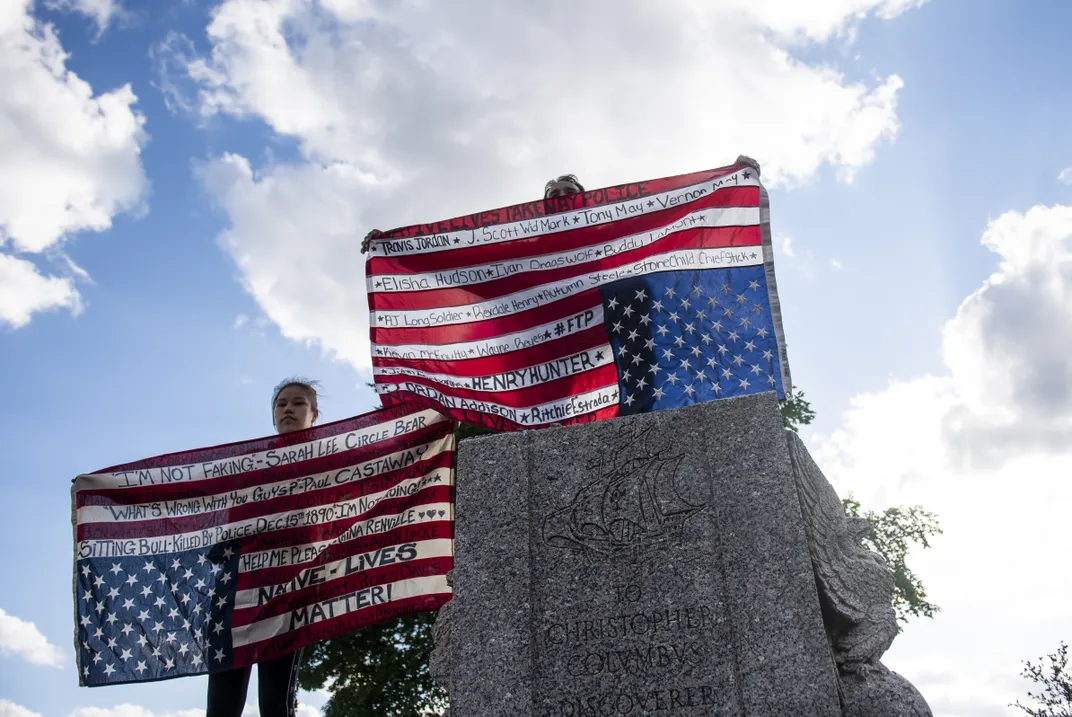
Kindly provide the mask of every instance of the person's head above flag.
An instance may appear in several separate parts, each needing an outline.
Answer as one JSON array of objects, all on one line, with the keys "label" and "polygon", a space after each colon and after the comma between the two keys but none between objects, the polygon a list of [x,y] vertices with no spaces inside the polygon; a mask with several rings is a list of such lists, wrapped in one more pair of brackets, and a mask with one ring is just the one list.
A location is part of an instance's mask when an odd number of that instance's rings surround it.
[{"label": "person's head above flag", "polygon": [[317,381],[301,377],[292,377],[283,380],[273,388],[272,399],[273,424],[279,434],[301,430],[311,427],[319,417],[318,404]]},{"label": "person's head above flag", "polygon": [[[544,200],[577,194],[581,194],[585,191],[575,174],[564,174],[548,181],[544,188]],[[377,229],[372,229],[364,238],[360,247],[361,254],[367,253],[371,246],[372,241],[383,236],[383,232]]]},{"label": "person's head above flag", "polygon": [[582,193],[585,191],[575,174],[564,174],[554,179],[550,180],[545,184],[544,195],[545,199]]}]

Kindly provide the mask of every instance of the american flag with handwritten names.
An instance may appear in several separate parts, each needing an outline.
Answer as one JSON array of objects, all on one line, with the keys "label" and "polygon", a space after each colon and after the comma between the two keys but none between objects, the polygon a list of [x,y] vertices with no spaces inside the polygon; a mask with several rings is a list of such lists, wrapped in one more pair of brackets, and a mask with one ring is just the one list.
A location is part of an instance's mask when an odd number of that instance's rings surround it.
[{"label": "american flag with handwritten names", "polygon": [[95,686],[156,680],[221,671],[256,663],[388,619],[413,612],[437,609],[452,596],[445,577],[453,563],[453,423],[434,410],[407,403],[304,431],[152,458],[76,477],[72,491],[75,537],[74,583],[76,648],[80,685]]},{"label": "american flag with handwritten names", "polygon": [[768,197],[753,166],[742,165],[603,189],[393,230],[372,243],[367,272],[374,381],[386,405],[416,400],[456,419],[505,430],[590,421],[767,391],[783,397],[791,387],[773,265]]}]

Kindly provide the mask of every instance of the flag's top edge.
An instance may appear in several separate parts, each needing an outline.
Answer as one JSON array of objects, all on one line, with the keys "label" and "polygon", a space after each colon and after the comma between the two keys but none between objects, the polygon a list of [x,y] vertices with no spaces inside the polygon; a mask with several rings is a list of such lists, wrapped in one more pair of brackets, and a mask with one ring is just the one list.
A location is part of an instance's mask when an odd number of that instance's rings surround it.
[{"label": "flag's top edge", "polygon": [[215,459],[252,452],[283,448],[366,428],[423,412],[435,414],[429,424],[448,419],[433,407],[409,403],[382,406],[366,413],[302,430],[283,434],[274,434],[257,438],[162,454],[150,458],[115,465],[77,476],[104,474],[138,469],[149,461],[165,463],[176,461],[181,462],[195,462],[195,458]]},{"label": "flag's top edge", "polygon": [[693,184],[701,183],[742,170],[756,170],[753,165],[746,163],[736,163],[722,167],[657,179],[626,183],[584,191],[584,193],[530,201],[460,216],[432,223],[421,223],[395,228],[385,232],[373,241],[380,243],[387,243],[395,240],[462,230],[469,230],[513,222],[521,218],[530,218],[552,215],[597,206],[604,206],[639,198],[648,194],[668,191]]}]

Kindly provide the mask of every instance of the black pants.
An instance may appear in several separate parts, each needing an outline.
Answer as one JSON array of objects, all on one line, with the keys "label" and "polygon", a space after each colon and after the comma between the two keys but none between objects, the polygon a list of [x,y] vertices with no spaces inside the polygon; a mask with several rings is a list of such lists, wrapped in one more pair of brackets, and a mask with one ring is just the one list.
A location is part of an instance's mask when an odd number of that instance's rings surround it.
[{"label": "black pants", "polygon": [[[260,717],[291,717],[295,715],[297,696],[297,680],[302,651],[297,651],[274,659],[258,663]],[[252,667],[245,667],[223,672],[210,674],[208,680],[208,692],[207,717],[240,717],[244,708]]]}]

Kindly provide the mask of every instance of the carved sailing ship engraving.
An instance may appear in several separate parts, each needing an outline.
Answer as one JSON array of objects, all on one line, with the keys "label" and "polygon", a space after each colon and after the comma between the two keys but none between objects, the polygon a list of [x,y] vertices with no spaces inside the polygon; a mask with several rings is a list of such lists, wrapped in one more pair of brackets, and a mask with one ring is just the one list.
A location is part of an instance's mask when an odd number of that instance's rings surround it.
[{"label": "carved sailing ship engraving", "polygon": [[608,457],[602,456],[587,468],[595,471],[597,478],[579,489],[570,504],[547,515],[543,523],[543,540],[549,546],[585,552],[609,553],[642,549],[677,537],[685,523],[707,505],[688,502],[680,493],[677,474],[685,454],[675,452],[669,439],[652,447],[657,438],[648,428],[640,432],[626,425],[619,434],[621,448]]}]

